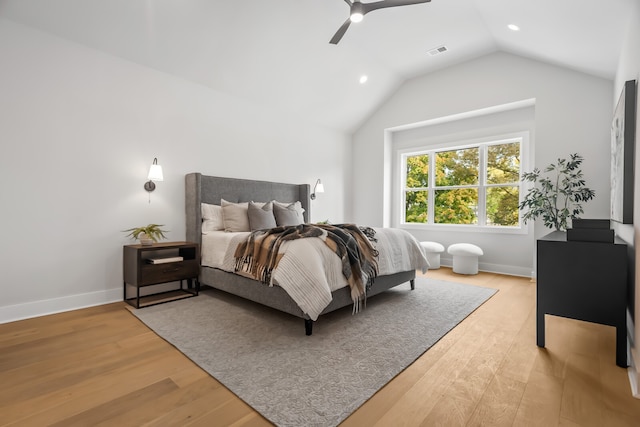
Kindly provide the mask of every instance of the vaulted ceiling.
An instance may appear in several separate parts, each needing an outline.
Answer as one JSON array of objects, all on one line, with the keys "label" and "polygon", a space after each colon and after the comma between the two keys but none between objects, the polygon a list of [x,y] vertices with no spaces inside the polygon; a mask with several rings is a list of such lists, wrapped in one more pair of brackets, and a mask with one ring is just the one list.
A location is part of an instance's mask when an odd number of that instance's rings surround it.
[{"label": "vaulted ceiling", "polygon": [[[352,131],[406,80],[496,51],[503,51],[559,65],[607,79],[613,79],[634,0],[432,0],[428,3],[373,11],[360,23],[352,25],[338,45],[329,44],[330,38],[348,17],[349,5],[343,0],[0,0],[0,17],[47,32],[54,35],[185,79],[292,115],[292,119],[301,115],[318,124],[346,132]],[[436,55],[428,53],[442,45],[447,51]],[[519,32],[508,29],[507,24],[520,26]],[[359,82],[361,75],[369,76],[365,84]]]}]

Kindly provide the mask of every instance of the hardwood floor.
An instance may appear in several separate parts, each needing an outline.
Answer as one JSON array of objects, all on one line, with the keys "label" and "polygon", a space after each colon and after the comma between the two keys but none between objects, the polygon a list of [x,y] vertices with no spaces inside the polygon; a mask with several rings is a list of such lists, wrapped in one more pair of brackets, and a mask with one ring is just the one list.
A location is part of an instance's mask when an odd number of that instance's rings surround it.
[{"label": "hardwood floor", "polygon": [[[615,366],[615,330],[611,327],[549,316],[547,322],[546,349],[539,349],[535,343],[535,284],[526,279],[487,273],[471,276],[459,276],[443,268],[428,272],[429,277],[495,288],[500,291],[382,389],[344,422],[342,426],[636,426],[640,425],[640,401],[631,396],[626,370]],[[114,426],[266,426],[270,423],[132,316],[123,302],[0,325],[0,426]]]}]

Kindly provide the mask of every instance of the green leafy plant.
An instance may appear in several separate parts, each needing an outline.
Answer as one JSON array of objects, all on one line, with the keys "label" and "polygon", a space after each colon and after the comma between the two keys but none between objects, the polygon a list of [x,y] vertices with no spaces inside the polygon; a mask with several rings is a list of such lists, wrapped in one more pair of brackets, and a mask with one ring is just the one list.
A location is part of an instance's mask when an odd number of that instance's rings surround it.
[{"label": "green leafy plant", "polygon": [[595,197],[595,192],[587,187],[580,166],[583,161],[583,157],[575,153],[570,155],[569,159],[559,159],[545,168],[543,172],[536,168],[531,172],[523,173],[522,181],[534,183],[534,187],[529,190],[522,201],[518,206],[520,210],[526,210],[523,216],[524,223],[541,217],[545,226],[559,231],[566,230],[569,218],[574,219],[584,212],[581,202],[587,202]]},{"label": "green leafy plant", "polygon": [[128,237],[135,239],[140,239],[145,238],[143,235],[157,243],[159,239],[167,239],[164,233],[168,231],[160,229],[165,225],[151,224],[146,225],[148,226],[137,227],[125,230],[122,232],[128,232],[127,238]]}]

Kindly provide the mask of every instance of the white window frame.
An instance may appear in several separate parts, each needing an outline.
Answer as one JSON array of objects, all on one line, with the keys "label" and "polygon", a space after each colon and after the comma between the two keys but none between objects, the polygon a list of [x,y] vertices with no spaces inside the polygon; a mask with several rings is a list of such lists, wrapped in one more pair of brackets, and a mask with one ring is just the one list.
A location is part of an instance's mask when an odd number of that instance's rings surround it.
[{"label": "white window frame", "polygon": [[[398,224],[400,228],[425,230],[479,232],[514,234],[527,234],[528,226],[522,222],[522,212],[518,211],[519,221],[519,226],[495,226],[486,224],[486,188],[519,185],[520,203],[527,188],[521,181],[522,174],[527,164],[527,155],[529,151],[529,133],[524,131],[511,134],[489,137],[476,140],[433,145],[398,150],[397,162],[398,196],[396,200]],[[434,224],[435,167],[435,152],[465,149],[479,147],[479,180],[477,185],[471,185],[448,187],[437,187],[437,190],[465,188],[478,188],[478,224]],[[406,158],[412,156],[422,155],[429,154],[429,187],[423,188],[414,188],[410,190],[429,191],[428,204],[428,223],[409,223],[405,221],[406,169]],[[506,184],[486,184],[486,166],[487,150],[489,146],[509,143],[520,142],[520,173],[518,182]]]}]

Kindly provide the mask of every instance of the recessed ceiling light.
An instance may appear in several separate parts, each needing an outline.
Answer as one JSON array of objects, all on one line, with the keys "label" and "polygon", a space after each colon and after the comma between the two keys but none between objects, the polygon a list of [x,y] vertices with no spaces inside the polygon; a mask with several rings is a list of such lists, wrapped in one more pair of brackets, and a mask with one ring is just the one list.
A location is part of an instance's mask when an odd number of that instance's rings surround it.
[{"label": "recessed ceiling light", "polygon": [[508,27],[510,30],[515,31],[519,31],[520,29],[520,27],[514,24],[509,24]]},{"label": "recessed ceiling light", "polygon": [[368,76],[366,75],[362,75],[359,80],[359,83],[362,84],[366,83],[368,79]]}]

